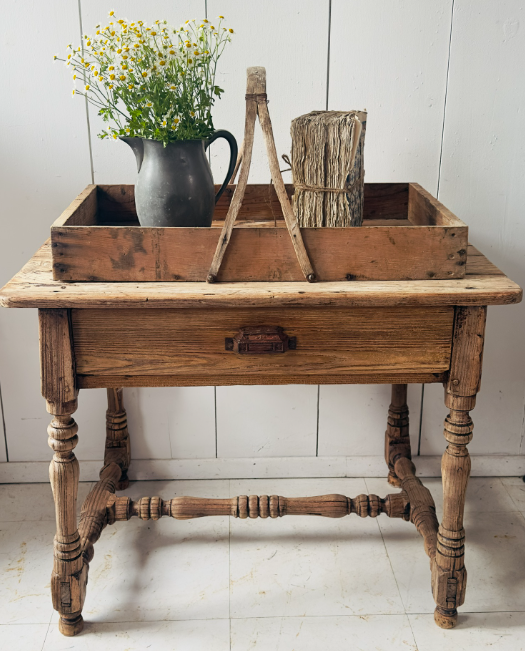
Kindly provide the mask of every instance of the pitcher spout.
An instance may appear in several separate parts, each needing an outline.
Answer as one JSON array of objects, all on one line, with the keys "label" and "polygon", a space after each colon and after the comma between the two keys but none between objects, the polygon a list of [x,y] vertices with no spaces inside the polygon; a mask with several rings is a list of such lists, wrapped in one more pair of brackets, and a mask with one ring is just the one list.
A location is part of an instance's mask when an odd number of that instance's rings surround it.
[{"label": "pitcher spout", "polygon": [[133,151],[135,155],[137,166],[137,172],[140,172],[143,160],[144,154],[144,147],[142,138],[138,137],[120,137],[120,141],[121,140],[128,144]]}]

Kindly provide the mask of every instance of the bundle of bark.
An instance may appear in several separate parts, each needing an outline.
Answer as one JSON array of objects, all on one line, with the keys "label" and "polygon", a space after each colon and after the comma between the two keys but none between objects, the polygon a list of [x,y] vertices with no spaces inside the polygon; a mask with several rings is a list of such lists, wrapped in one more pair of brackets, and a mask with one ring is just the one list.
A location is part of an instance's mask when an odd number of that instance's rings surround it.
[{"label": "bundle of bark", "polygon": [[292,145],[291,163],[295,193],[293,197],[294,212],[301,227],[314,227],[361,226],[363,218],[364,192],[364,145],[367,113],[363,111],[315,111],[292,120],[291,127]]}]

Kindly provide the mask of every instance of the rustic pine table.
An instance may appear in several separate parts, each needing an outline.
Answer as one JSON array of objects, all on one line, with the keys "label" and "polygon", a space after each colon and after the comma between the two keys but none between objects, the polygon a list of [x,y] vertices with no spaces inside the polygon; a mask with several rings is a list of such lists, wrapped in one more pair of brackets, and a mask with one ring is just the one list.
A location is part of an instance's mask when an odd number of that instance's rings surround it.
[{"label": "rustic pine table", "polygon": [[[0,303],[6,307],[39,308],[42,393],[52,420],[47,432],[54,454],[50,469],[57,518],[52,579],[53,606],[60,614],[60,631],[66,635],[80,633],[88,570],[94,546],[105,526],[134,517],[156,520],[164,516],[185,519],[210,515],[271,518],[297,514],[340,517],[350,514],[376,517],[381,513],[411,521],[422,535],[430,561],[436,623],[449,629],[457,623],[457,607],[464,603],[466,584],[463,513],[470,463],[467,447],[474,428],[470,417],[480,385],[487,306],[519,303],[523,291],[474,248],[469,247],[466,278],[459,280],[406,281],[402,282],[258,283],[67,283],[52,280],[50,246],[48,242],[0,292]],[[121,387],[183,386],[293,383],[392,383],[392,401],[388,414],[385,448],[390,483],[403,490],[385,497],[328,495],[313,497],[249,496],[221,499],[145,497],[135,502],[114,492],[127,487],[130,447]],[[442,462],[444,501],[442,522],[438,525],[432,496],[415,475],[408,434],[407,383],[444,383],[447,415],[443,432],[448,443]],[[77,443],[77,425],[73,419],[79,390],[100,387],[108,389],[107,440],[101,477],[83,504],[79,523],[76,518],[79,465],[73,451]]]}]

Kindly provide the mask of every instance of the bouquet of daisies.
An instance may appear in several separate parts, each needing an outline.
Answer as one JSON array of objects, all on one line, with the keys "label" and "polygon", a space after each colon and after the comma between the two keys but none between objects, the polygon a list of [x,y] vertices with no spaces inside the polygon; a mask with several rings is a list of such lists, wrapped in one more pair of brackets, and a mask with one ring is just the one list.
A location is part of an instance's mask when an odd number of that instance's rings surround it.
[{"label": "bouquet of daisies", "polygon": [[99,134],[99,138],[129,136],[168,142],[179,140],[206,139],[214,132],[211,110],[215,100],[221,96],[223,90],[215,84],[217,63],[234,31],[223,26],[224,16],[219,16],[215,24],[207,20],[189,20],[178,28],[170,27],[165,20],[158,20],[150,27],[142,21],[132,22],[117,18],[111,10],[109,24],[105,26],[97,25],[95,36],[84,35],[82,46],[75,48],[70,43],[65,59],[55,56],[71,69],[75,83],[73,96],[81,95],[99,109],[99,113],[108,125],[107,129]]}]

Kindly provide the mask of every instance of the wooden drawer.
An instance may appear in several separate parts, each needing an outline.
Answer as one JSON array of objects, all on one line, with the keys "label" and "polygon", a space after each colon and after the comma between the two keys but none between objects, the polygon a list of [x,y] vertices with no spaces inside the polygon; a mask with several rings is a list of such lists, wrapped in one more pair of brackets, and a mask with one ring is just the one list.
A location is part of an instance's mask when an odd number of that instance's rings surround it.
[{"label": "wooden drawer", "polygon": [[[440,381],[449,366],[454,308],[441,307],[349,308],[191,309],[72,309],[73,334],[79,387],[108,386],[205,385],[284,383],[331,383],[356,381],[395,382],[397,375],[414,375],[413,381]],[[235,336],[242,326],[281,326],[287,335],[296,338],[296,349],[282,353],[242,355],[226,349],[225,340]]]}]

